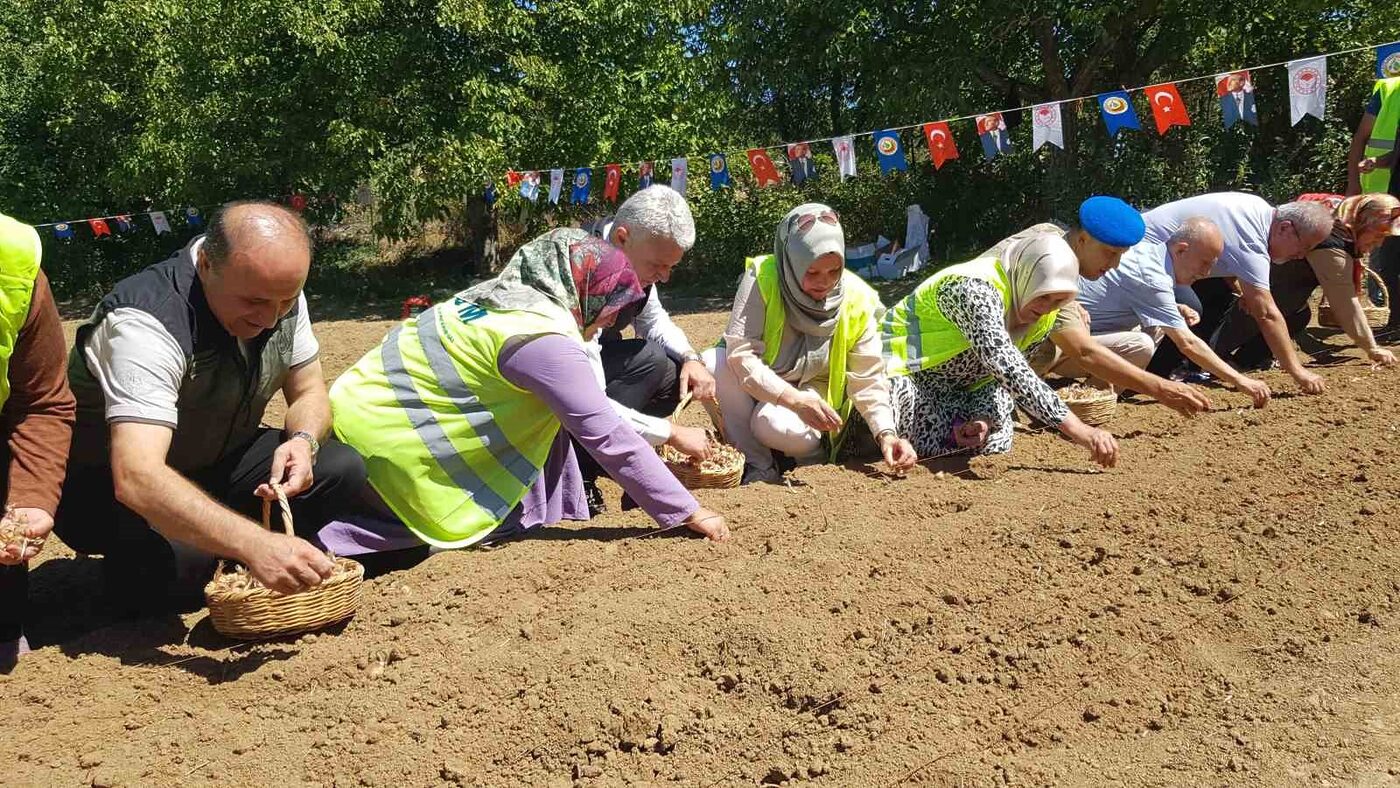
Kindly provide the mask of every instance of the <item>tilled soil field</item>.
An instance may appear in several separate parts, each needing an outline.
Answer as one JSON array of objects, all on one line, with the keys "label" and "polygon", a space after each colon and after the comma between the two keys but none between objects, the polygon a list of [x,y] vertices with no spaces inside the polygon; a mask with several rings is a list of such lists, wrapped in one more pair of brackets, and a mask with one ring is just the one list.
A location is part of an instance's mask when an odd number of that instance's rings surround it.
[{"label": "tilled soil field", "polygon": [[[495,549],[445,553],[370,581],[361,614],[339,631],[250,646],[221,639],[199,613],[130,623],[103,618],[96,564],[53,544],[34,568],[35,650],[0,686],[0,723],[10,742],[4,784],[627,785],[994,785],[1383,785],[1400,783],[1400,542],[1397,538],[1396,372],[1372,370],[1351,352],[1318,355],[1331,390],[1321,398],[1298,397],[1282,375],[1266,376],[1281,395],[1264,411],[1249,410],[1244,396],[1212,389],[1215,410],[1189,421],[1144,399],[1122,405],[1110,428],[1121,438],[1121,466],[1100,473],[1079,449],[1049,433],[1019,433],[1011,455],[920,468],[897,480],[868,465],[799,468],[789,485],[700,492],[699,498],[729,516],[735,537],[725,546],[663,533],[638,511],[554,528]],[[328,374],[336,374],[378,341],[391,323],[347,320],[318,327]],[[678,320],[697,341],[717,336],[725,315],[701,312]]]}]

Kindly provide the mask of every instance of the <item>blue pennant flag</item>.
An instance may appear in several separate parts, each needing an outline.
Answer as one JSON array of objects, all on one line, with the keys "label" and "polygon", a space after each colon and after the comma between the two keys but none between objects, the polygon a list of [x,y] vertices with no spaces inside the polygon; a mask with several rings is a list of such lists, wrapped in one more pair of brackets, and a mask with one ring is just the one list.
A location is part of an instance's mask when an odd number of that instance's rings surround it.
[{"label": "blue pennant flag", "polygon": [[185,209],[185,216],[187,224],[193,228],[201,228],[203,225],[203,218],[198,208],[192,206]]},{"label": "blue pennant flag", "polygon": [[1131,129],[1140,130],[1140,124],[1128,93],[1121,90],[1104,94],[1099,97],[1101,113],[1110,136],[1116,136],[1121,129]]},{"label": "blue pennant flag", "polygon": [[900,138],[897,132],[887,130],[876,132],[873,136],[879,163],[882,173],[886,175],[893,171],[907,171],[906,159]]},{"label": "blue pennant flag", "polygon": [[497,194],[494,182],[489,179],[485,182],[483,196],[485,202],[488,208],[493,206],[497,200]]},{"label": "blue pennant flag", "polygon": [[131,231],[135,228],[129,215],[120,215],[113,217],[119,233],[126,233]]},{"label": "blue pennant flag", "polygon": [[710,176],[710,184],[713,189],[717,190],[731,185],[731,181],[726,156],[720,152],[709,156]]},{"label": "blue pennant flag", "polygon": [[591,181],[591,168],[578,168],[575,172],[571,194],[571,201],[575,204],[584,204],[588,202],[590,193]]},{"label": "blue pennant flag", "polygon": [[55,237],[59,239],[66,240],[73,238],[74,232],[72,226],[67,223],[59,223],[54,225],[53,230]]},{"label": "blue pennant flag", "polygon": [[1377,66],[1376,71],[1378,79],[1400,77],[1400,42],[1396,42],[1377,47]]}]

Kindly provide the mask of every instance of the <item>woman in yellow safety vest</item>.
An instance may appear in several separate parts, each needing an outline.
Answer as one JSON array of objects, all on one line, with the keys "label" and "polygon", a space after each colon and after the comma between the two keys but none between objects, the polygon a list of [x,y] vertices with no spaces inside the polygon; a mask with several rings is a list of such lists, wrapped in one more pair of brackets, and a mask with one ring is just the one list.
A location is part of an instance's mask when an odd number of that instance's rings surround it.
[{"label": "woman in yellow safety vest", "polygon": [[531,526],[590,516],[575,455],[565,432],[572,434],[644,510],[665,527],[684,525],[718,542],[729,536],[725,518],[700,506],[670,473],[653,450],[611,407],[593,371],[582,341],[610,324],[620,309],[643,296],[636,275],[622,251],[577,229],[557,229],[522,246],[498,277],[464,291],[405,322],[336,381],[331,394],[336,434],[365,458],[370,483],[388,517],[330,526],[319,535],[328,548],[345,555],[426,544],[440,548],[461,547]]},{"label": "woman in yellow safety vest", "polygon": [[1084,425],[1033,371],[1026,359],[1048,336],[1059,310],[1077,294],[1079,267],[1075,254],[1062,238],[1046,234],[1020,239],[998,254],[941,269],[889,310],[881,326],[895,409],[901,434],[908,435],[921,457],[958,452],[1001,453],[1011,450],[1015,404],[1088,450],[1095,461],[1107,467],[1116,463],[1117,443],[1109,433]]},{"label": "woman in yellow safety vest", "polygon": [[897,434],[880,349],[877,322],[884,310],[877,294],[862,280],[845,269],[845,241],[838,215],[826,205],[809,202],[790,211],[777,227],[773,254],[748,259],[721,345],[705,354],[706,364],[716,376],[716,392],[729,440],[746,455],[745,482],[778,480],[777,453],[796,461],[833,459],[852,409],[858,410],[877,441],[886,462],[897,471],[909,468],[918,460],[909,443]]}]

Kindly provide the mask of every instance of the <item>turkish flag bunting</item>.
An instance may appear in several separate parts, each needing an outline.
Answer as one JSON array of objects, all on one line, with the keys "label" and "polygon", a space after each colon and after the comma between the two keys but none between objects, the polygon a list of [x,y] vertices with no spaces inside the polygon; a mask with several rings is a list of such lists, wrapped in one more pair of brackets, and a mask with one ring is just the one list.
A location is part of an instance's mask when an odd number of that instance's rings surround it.
[{"label": "turkish flag bunting", "polygon": [[611,202],[617,202],[620,182],[621,169],[619,164],[610,164],[605,166],[605,179],[604,200]]},{"label": "turkish flag bunting", "polygon": [[762,188],[780,183],[782,179],[779,176],[774,164],[767,151],[767,149],[748,149],[746,153],[753,174],[757,182],[758,187]]},{"label": "turkish flag bunting", "polygon": [[90,219],[88,223],[95,237],[110,236],[111,232],[110,228],[105,219]]},{"label": "turkish flag bunting", "polygon": [[1149,86],[1143,90],[1151,105],[1159,134],[1165,134],[1169,128],[1176,125],[1187,126],[1191,124],[1185,105],[1174,83]]},{"label": "turkish flag bunting", "polygon": [[939,169],[949,160],[959,158],[958,153],[947,122],[941,121],[939,122],[924,124],[923,129],[935,169]]},{"label": "turkish flag bunting", "polygon": [[522,173],[512,170],[508,170],[506,174],[506,182],[508,187],[515,187],[522,181],[523,177]]}]

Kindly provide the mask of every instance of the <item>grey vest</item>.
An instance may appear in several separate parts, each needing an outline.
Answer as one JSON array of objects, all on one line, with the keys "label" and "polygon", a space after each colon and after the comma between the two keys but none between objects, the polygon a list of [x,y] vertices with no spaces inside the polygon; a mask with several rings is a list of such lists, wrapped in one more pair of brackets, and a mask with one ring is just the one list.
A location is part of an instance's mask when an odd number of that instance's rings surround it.
[{"label": "grey vest", "polygon": [[250,341],[248,357],[239,349],[237,339],[225,331],[208,307],[190,252],[193,244],[170,258],[123,280],[101,301],[90,320],[78,329],[68,365],[70,383],[77,400],[77,416],[70,462],[76,465],[108,465],[109,431],[105,416],[105,397],[82,352],[93,329],[114,309],[127,308],[142,310],[159,320],[184,350],[187,363],[178,398],[178,422],[167,458],[168,466],[187,475],[209,468],[250,442],[257,434],[267,403],[280,389],[290,369],[298,308],[294,307],[275,327]]}]

